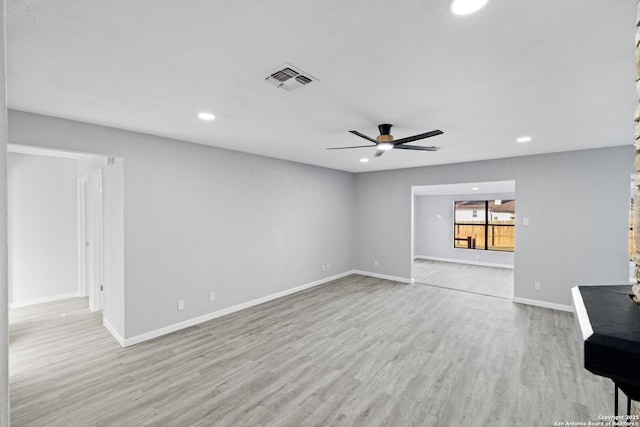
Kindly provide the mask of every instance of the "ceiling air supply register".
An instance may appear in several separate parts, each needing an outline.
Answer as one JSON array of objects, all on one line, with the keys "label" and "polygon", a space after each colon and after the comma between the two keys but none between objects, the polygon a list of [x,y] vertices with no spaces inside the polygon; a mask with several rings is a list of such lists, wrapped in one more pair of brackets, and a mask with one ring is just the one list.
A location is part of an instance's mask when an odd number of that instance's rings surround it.
[{"label": "ceiling air supply register", "polygon": [[313,82],[319,80],[298,68],[288,63],[287,63],[270,72],[265,80],[279,88],[289,91],[292,91],[303,87]]}]

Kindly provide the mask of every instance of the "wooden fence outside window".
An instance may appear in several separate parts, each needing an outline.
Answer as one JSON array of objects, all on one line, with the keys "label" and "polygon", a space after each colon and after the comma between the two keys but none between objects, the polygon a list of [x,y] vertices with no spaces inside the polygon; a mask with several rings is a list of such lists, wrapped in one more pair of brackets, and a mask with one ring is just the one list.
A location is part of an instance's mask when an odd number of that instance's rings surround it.
[{"label": "wooden fence outside window", "polygon": [[487,225],[482,221],[467,221],[463,224],[454,224],[454,230],[455,236],[454,247],[459,248],[469,248],[467,238],[471,237],[475,239],[475,249],[485,249],[485,227],[487,227],[487,241],[486,249],[490,250],[505,251],[514,251],[515,243],[515,221],[509,220],[507,221],[492,221]]}]

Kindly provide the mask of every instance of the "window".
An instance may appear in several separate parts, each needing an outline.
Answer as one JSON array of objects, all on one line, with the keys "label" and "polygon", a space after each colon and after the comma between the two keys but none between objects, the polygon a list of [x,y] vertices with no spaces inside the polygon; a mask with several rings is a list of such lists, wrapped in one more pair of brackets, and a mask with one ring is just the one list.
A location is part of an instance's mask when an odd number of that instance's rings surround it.
[{"label": "window", "polygon": [[515,200],[476,200],[472,201],[454,201],[454,247],[479,250],[514,251],[515,231]]}]

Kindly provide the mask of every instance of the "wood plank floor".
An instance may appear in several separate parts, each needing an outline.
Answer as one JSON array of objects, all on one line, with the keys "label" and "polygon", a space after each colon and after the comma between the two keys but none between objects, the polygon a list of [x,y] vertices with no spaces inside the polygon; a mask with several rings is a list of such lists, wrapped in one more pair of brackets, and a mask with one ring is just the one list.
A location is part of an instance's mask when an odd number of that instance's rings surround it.
[{"label": "wood plank floor", "polygon": [[513,299],[514,279],[514,269],[475,265],[419,259],[415,259],[412,268],[412,276],[416,282],[497,297]]},{"label": "wood plank floor", "polygon": [[10,312],[11,426],[500,426],[551,426],[556,421],[587,421],[612,412],[612,383],[585,371],[582,365],[572,314],[516,304],[507,300],[417,284],[404,284],[355,275],[248,309],[123,350],[101,325],[101,315],[89,312],[85,300],[77,299],[17,309]]}]

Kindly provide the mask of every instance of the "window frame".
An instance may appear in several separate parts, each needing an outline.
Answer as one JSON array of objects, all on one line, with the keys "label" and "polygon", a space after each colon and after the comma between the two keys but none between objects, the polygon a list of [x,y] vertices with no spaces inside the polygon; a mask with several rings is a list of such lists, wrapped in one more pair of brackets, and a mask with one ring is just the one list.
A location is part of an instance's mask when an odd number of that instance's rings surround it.
[{"label": "window frame", "polygon": [[[453,205],[453,249],[474,250],[480,250],[496,252],[515,253],[515,235],[514,240],[513,249],[508,250],[494,249],[489,248],[489,226],[510,227],[515,227],[515,219],[514,220],[513,224],[491,224],[489,217],[489,203],[493,200],[454,200]],[[462,202],[469,202],[484,203],[484,224],[470,224],[456,221],[456,204]],[[468,247],[460,247],[456,246],[456,241],[468,240],[464,238],[460,238],[456,237],[456,230],[457,226],[463,226],[466,225],[470,225],[484,227],[484,247],[477,247],[474,238],[473,243],[469,242]],[[476,208],[471,211],[476,213]],[[473,218],[477,218],[476,214]],[[509,199],[512,200],[515,202],[515,199]],[[481,209],[477,209],[479,212]],[[513,216],[515,217],[515,211]]]}]

